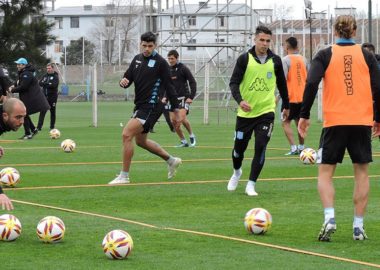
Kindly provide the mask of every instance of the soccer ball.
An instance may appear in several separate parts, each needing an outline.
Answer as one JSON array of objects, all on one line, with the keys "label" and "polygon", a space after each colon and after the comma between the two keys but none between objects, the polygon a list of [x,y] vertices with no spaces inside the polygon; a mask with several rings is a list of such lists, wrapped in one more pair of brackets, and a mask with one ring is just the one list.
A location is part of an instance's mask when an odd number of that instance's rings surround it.
[{"label": "soccer ball", "polygon": [[245,216],[244,223],[246,229],[249,233],[258,235],[260,234],[264,234],[270,229],[272,222],[272,217],[270,213],[266,210],[262,208],[253,208],[247,212]]},{"label": "soccer ball", "polygon": [[57,129],[52,129],[51,131],[50,129],[49,135],[51,139],[58,139],[61,135],[60,131]]},{"label": "soccer ball", "polygon": [[67,140],[62,141],[61,146],[62,150],[67,153],[73,152],[76,146],[76,144],[73,140],[69,139],[65,139]]},{"label": "soccer ball", "polygon": [[301,151],[300,155],[300,159],[303,163],[304,164],[315,164],[315,163],[317,159],[317,153],[314,149],[310,148],[305,148],[305,149]]},{"label": "soccer ball", "polygon": [[12,241],[16,239],[20,236],[22,230],[22,226],[18,218],[12,215],[8,214],[4,214],[0,216],[0,240],[3,241]]},{"label": "soccer ball", "polygon": [[0,181],[2,185],[9,187],[13,187],[17,185],[20,180],[20,173],[14,168],[10,167],[6,167],[0,171]]},{"label": "soccer ball", "polygon": [[106,256],[110,259],[124,259],[128,257],[128,256],[131,252],[133,248],[133,241],[130,235],[126,232],[122,230],[113,230],[106,234],[106,235],[103,240],[102,244],[103,250]]},{"label": "soccer ball", "polygon": [[56,243],[62,241],[64,237],[65,231],[65,226],[63,222],[60,218],[53,216],[47,216],[42,219],[39,222],[37,226],[37,235],[40,240],[45,243]]}]

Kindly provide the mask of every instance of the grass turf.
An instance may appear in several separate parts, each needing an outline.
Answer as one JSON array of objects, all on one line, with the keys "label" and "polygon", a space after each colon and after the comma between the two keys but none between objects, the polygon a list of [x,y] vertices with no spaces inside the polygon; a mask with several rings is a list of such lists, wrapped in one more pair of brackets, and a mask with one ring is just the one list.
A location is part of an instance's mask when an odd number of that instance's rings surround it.
[{"label": "grass turf", "polygon": [[[118,268],[153,269],[250,269],[257,267],[268,269],[365,269],[371,266],[355,264],[354,260],[371,263],[380,268],[378,249],[380,241],[378,204],[380,195],[378,177],[371,177],[371,192],[365,224],[369,240],[355,243],[352,239],[352,193],[353,185],[351,164],[348,157],[336,172],[336,217],[338,228],[331,243],[320,243],[316,239],[323,218],[322,209],[316,187],[317,166],[303,166],[297,157],[285,157],[288,146],[278,121],[267,151],[267,160],[257,186],[259,197],[250,198],[243,194],[253,152],[252,143],[246,153],[242,180],[236,192],[227,192],[226,185],[232,171],[230,158],[233,141],[234,119],[233,112],[227,109],[210,111],[210,125],[202,125],[202,111],[194,108],[189,117],[197,137],[198,144],[196,148],[173,148],[178,142],[176,135],[170,133],[163,119],[156,127],[157,132],[149,136],[166,148],[169,152],[182,158],[183,162],[175,179],[169,183],[166,179],[167,170],[165,162],[137,147],[131,168],[131,185],[111,187],[106,185],[121,168],[121,123],[127,121],[131,113],[131,104],[123,102],[105,102],[99,104],[99,124],[97,128],[92,127],[91,103],[59,103],[57,126],[63,135],[57,140],[50,139],[46,128],[32,140],[18,141],[23,132],[4,134],[2,144],[6,153],[1,162],[1,167],[12,166],[21,171],[22,181],[17,188],[5,190],[9,197],[15,200],[45,205],[51,208],[15,202],[13,213],[22,221],[23,231],[20,238],[10,243],[0,242],[3,269],[44,269],[51,267],[62,269],[113,269]],[[110,261],[102,253],[101,242],[106,232],[118,228],[127,230],[133,238],[135,247],[128,259],[123,261]],[[40,243],[35,233],[37,222],[46,215],[56,215],[65,222],[67,230],[64,242],[54,245]],[[273,215],[273,226],[265,236],[250,236],[244,229],[243,220],[245,213],[253,207],[264,207]],[[307,146],[317,148],[321,124],[314,120],[306,142]],[[75,139],[77,146],[76,152],[68,154],[59,149],[60,142],[67,138]],[[374,161],[370,170],[370,175],[379,175],[377,151],[380,142],[374,141]],[[337,259],[303,254],[303,252],[336,256]],[[137,224],[132,221],[150,224],[153,228]],[[301,252],[290,252],[282,249],[297,249]],[[177,228],[193,232],[177,231]],[[271,245],[266,247],[256,242]]]}]

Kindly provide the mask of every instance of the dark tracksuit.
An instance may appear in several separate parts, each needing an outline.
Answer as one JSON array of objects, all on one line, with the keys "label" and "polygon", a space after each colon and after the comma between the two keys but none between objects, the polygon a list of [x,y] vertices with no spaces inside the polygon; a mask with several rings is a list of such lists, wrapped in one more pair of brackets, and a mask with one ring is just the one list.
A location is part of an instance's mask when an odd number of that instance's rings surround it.
[{"label": "dark tracksuit", "polygon": [[[58,97],[58,93],[59,77],[57,72],[53,72],[52,74],[47,73],[43,76],[39,82],[39,84],[42,88],[43,92],[47,99],[50,106],[50,129],[54,129],[55,128],[56,116],[56,105]],[[37,126],[38,130],[41,130],[44,122],[45,114],[46,116],[46,111],[40,112],[38,124]]]}]

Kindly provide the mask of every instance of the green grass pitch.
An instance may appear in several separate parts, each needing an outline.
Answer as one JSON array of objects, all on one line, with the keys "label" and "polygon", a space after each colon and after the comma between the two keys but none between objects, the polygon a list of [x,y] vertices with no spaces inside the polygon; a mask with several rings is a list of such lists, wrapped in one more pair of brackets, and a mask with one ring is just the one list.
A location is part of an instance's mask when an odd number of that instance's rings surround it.
[{"label": "green grass pitch", "polygon": [[[162,118],[156,126],[156,133],[149,136],[172,154],[184,160],[173,181],[167,181],[167,165],[157,157],[139,148],[135,148],[135,154],[130,174],[132,184],[121,186],[106,186],[121,169],[121,124],[129,120],[132,108],[131,102],[99,102],[98,115],[98,128],[92,127],[91,102],[60,102],[57,107],[57,127],[61,132],[61,139],[51,140],[48,135],[49,112],[46,117],[44,130],[31,140],[25,141],[17,140],[24,132],[3,134],[0,144],[5,148],[5,155],[0,161],[0,168],[8,166],[15,167],[20,171],[22,180],[16,188],[4,190],[14,202],[15,209],[11,213],[19,218],[23,227],[22,235],[14,242],[0,242],[1,269],[226,269],[368,269],[380,267],[380,227],[379,140],[373,141],[374,161],[370,166],[371,189],[365,225],[370,240],[356,243],[352,239],[353,207],[352,203],[353,175],[351,163],[348,157],[336,170],[336,219],[338,227],[330,243],[321,243],[316,240],[323,218],[323,212],[316,186],[317,166],[308,166],[301,164],[297,157],[285,157],[288,145],[277,118],[273,136],[268,146],[266,163],[257,185],[258,197],[251,198],[243,194],[253,152],[252,143],[246,152],[241,183],[235,192],[227,192],[226,185],[232,171],[231,153],[235,118],[234,112],[228,109],[210,110],[209,125],[202,124],[203,116],[200,102],[193,107],[189,117],[198,141],[197,148],[174,148],[179,142],[177,136],[171,133]],[[114,229],[122,229],[129,232],[134,242],[134,248],[128,259],[120,261],[109,260],[103,253],[101,243],[106,233]],[[67,226],[64,242],[53,245],[44,244],[37,239],[36,228],[39,219],[49,215],[59,216]],[[243,221],[245,213],[253,207],[263,207],[273,215],[272,229],[264,236],[250,235],[245,231]],[[317,149],[321,124],[314,119],[305,145]],[[68,138],[73,139],[77,145],[75,153],[64,153],[59,146],[61,141]],[[0,214],[9,213],[0,209]]]}]

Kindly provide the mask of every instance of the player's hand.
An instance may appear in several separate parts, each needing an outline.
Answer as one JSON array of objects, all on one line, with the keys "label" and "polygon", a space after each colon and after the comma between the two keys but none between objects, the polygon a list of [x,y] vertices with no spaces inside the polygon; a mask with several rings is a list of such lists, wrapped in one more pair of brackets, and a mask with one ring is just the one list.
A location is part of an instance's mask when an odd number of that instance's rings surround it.
[{"label": "player's hand", "polygon": [[245,112],[248,112],[252,110],[252,109],[248,102],[247,102],[243,100],[244,101],[241,101],[239,105],[241,109]]},{"label": "player's hand", "polygon": [[123,78],[119,83],[120,86],[124,88],[126,88],[129,84],[129,80],[127,78]]},{"label": "player's hand", "polygon": [[187,98],[185,101],[185,103],[192,104],[193,100],[191,98]]},{"label": "player's hand", "polygon": [[0,146],[0,158],[3,157],[3,156],[5,152],[3,148],[3,147]]},{"label": "player's hand", "polygon": [[289,115],[289,109],[283,109],[282,113],[281,114],[281,119],[282,121],[286,121],[288,119]]},{"label": "player's hand", "polygon": [[13,205],[10,199],[4,194],[0,194],[0,203],[2,207],[3,211],[5,209],[9,211],[14,209],[13,206]]},{"label": "player's hand", "polygon": [[376,137],[380,136],[380,123],[374,122],[374,124],[372,130],[372,137]]},{"label": "player's hand", "polygon": [[301,118],[299,119],[298,128],[298,132],[302,138],[305,138],[307,136],[307,132],[309,128],[310,124],[310,119]]},{"label": "player's hand", "polygon": [[163,104],[167,104],[168,101],[166,97],[163,97],[161,101]]}]

